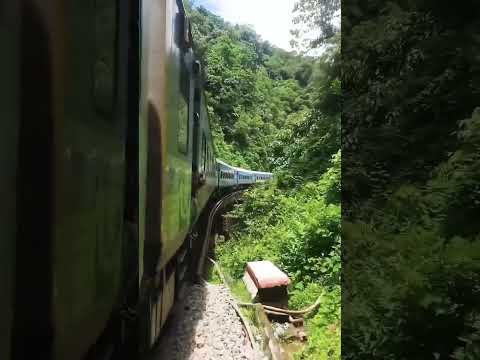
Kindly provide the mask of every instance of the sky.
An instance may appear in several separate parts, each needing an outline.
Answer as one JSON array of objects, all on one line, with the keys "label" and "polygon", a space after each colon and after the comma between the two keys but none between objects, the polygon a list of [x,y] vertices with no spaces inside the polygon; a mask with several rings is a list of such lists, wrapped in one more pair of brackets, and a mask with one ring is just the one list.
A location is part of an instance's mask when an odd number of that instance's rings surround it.
[{"label": "sky", "polygon": [[293,26],[292,20],[293,18],[292,11],[294,6],[295,0],[196,0],[194,5],[202,5],[212,12],[224,18],[226,21],[237,24],[241,24],[252,25],[255,30],[263,39],[268,41],[273,44],[288,51],[292,50],[289,43],[291,39],[290,30]]}]

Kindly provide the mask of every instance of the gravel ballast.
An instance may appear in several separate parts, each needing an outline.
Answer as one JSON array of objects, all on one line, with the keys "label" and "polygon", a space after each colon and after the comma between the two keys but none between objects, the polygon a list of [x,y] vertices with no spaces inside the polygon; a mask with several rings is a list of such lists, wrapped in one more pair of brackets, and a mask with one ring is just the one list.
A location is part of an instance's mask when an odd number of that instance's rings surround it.
[{"label": "gravel ballast", "polygon": [[233,300],[226,286],[205,283],[204,285],[189,285],[185,292],[184,298],[175,307],[157,347],[152,360],[262,360],[266,358],[252,348],[246,332],[238,315],[232,305]]}]

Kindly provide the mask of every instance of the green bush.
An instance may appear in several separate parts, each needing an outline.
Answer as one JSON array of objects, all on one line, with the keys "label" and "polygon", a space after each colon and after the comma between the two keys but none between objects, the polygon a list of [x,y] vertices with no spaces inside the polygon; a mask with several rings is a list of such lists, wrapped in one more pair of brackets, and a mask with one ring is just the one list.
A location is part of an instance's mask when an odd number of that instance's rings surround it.
[{"label": "green bush", "polygon": [[459,122],[457,150],[451,153],[446,160],[438,164],[423,185],[400,185],[386,201],[386,206],[372,213],[369,224],[359,220],[342,223],[343,239],[350,245],[344,249],[344,263],[345,285],[342,297],[347,305],[344,310],[344,344],[352,354],[349,359],[424,359],[428,358],[477,359],[480,352],[480,312],[478,308],[480,283],[480,261],[479,222],[474,220],[478,213],[480,175],[479,168],[480,110],[475,110],[470,118]]},{"label": "green bush", "polygon": [[247,261],[270,260],[287,273],[293,282],[289,302],[290,308],[304,308],[312,304],[321,296],[322,300],[318,310],[306,321],[309,332],[309,343],[298,359],[312,360],[317,359],[340,359],[340,308],[341,236],[339,196],[340,184],[340,161],[341,157],[340,152],[332,157],[331,166],[319,180],[307,182],[295,188],[281,189],[278,184],[271,184],[246,191],[243,203],[232,212],[239,220],[231,240],[222,244],[217,249],[217,256],[222,266],[233,278],[241,279]]},{"label": "green bush", "polygon": [[341,293],[340,286],[335,286],[322,296],[322,304],[318,312],[312,319],[307,322],[307,328],[309,332],[309,341],[307,347],[300,353],[294,357],[298,360],[329,360],[340,359],[341,355],[341,303],[340,305]]}]

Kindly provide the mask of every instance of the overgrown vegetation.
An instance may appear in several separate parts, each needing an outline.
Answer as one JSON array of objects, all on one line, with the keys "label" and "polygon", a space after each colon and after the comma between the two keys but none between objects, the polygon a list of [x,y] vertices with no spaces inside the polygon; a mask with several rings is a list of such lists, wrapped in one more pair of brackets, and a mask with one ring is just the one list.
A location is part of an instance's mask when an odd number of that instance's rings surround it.
[{"label": "overgrown vegetation", "polygon": [[235,165],[253,168],[272,169],[283,147],[279,137],[284,130],[301,121],[311,105],[311,96],[308,90],[315,72],[321,71],[315,65],[315,59],[292,54],[277,48],[261,40],[254,30],[246,26],[232,25],[203,8],[189,10],[193,26],[193,34],[195,41],[195,49],[202,59],[206,76],[205,86],[208,97],[209,114],[215,137],[217,156]]},{"label": "overgrown vegetation", "polygon": [[480,188],[479,164],[480,114],[475,108],[480,105],[478,81],[480,74],[477,58],[480,48],[480,41],[471,29],[479,27],[478,2],[465,1],[453,12],[446,1],[388,2],[350,0],[345,6],[343,13],[343,84],[345,98],[342,124],[344,151],[343,173],[344,211],[347,221],[343,225],[344,258],[343,315],[343,343],[348,352],[345,359],[480,359],[479,263],[480,255],[478,216]]},{"label": "overgrown vegetation", "polygon": [[[219,246],[217,256],[223,268],[235,279],[240,279],[247,261],[270,259],[290,275],[294,284],[289,305],[294,308],[306,307],[322,296],[321,306],[308,320],[310,335],[308,347],[297,357],[304,360],[340,359],[340,192],[341,184],[340,119],[340,104],[341,90],[339,60],[339,37],[332,34],[323,17],[314,18],[314,26],[326,25],[316,35],[331,39],[329,49],[320,57],[310,57],[279,49],[261,40],[254,30],[248,27],[228,24],[203,8],[190,9],[196,50],[203,58],[210,116],[217,148],[217,156],[237,166],[273,171],[278,179],[275,183],[248,191],[242,204],[232,212],[238,221],[231,240]],[[311,0],[302,0],[297,3],[297,18],[299,25],[313,26],[306,21],[309,11],[317,17],[317,11]],[[320,47],[321,41],[312,41],[308,46]],[[332,1],[329,10],[339,5],[339,1]]]},{"label": "overgrown vegetation", "polygon": [[293,281],[294,287],[290,294],[290,307],[298,309],[311,305],[318,297],[322,296],[321,307],[308,323],[310,334],[310,341],[305,353],[301,355],[300,359],[327,359],[340,357],[340,212],[339,200],[340,176],[340,157],[338,152],[333,158],[333,165],[318,181],[309,181],[297,187],[286,190],[279,188],[277,184],[254,189],[248,192],[242,205],[237,208],[235,213],[241,221],[234,234],[234,239],[219,246],[218,256],[223,266],[236,278],[242,277],[246,262],[258,260],[270,260],[287,272]]}]

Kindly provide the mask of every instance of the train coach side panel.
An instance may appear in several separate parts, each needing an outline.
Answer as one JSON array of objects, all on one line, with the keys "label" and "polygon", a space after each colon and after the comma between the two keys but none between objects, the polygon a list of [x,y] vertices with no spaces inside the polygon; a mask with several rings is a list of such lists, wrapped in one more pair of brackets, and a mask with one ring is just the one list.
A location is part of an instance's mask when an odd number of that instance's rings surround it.
[{"label": "train coach side panel", "polygon": [[[38,314],[51,312],[51,326],[53,338],[51,352],[54,359],[82,359],[90,346],[94,344],[105,328],[120,295],[124,201],[126,101],[124,97],[126,70],[124,66],[126,55],[125,37],[120,35],[120,17],[123,13],[117,0],[87,1],[75,2],[35,1],[30,2],[40,18],[46,32],[43,37],[33,30],[24,34],[24,41],[31,43],[40,43],[48,60],[48,65],[31,59],[36,73],[44,73],[43,91],[49,94],[51,112],[42,119],[31,118],[31,122],[47,120],[51,130],[46,136],[51,143],[48,156],[43,158],[39,148],[37,162],[50,165],[36,175],[40,178],[51,176],[43,191],[51,196],[43,206],[46,213],[51,212],[49,234],[37,233],[37,247],[50,246],[38,254],[39,259],[45,251],[51,258],[44,258],[44,267],[32,271],[45,271],[52,278],[42,285],[45,292],[49,292],[50,307],[36,310]],[[28,300],[32,309],[41,304],[38,294]]]},{"label": "train coach side panel", "polygon": [[163,129],[164,135],[164,154],[162,154],[162,178],[163,182],[162,191],[162,227],[161,225],[162,250],[159,268],[163,267],[172,257],[181,246],[190,228],[192,172],[191,142],[191,122],[193,109],[190,103],[191,93],[191,70],[193,58],[190,50],[185,47],[184,40],[184,30],[183,15],[176,1],[166,1],[167,5],[166,12],[167,29],[166,36],[166,62],[165,66],[166,74],[164,100],[165,100]]},{"label": "train coach side panel", "polygon": [[140,286],[145,286],[148,310],[144,315],[148,328],[144,336],[148,347],[152,346],[157,340],[174,299],[176,277],[172,260],[184,242],[191,224],[192,156],[192,126],[191,121],[193,114],[191,76],[191,68],[193,56],[185,38],[185,28],[183,7],[180,1],[172,0],[143,0],[142,5],[142,35],[141,72],[142,76],[140,108],[140,191],[139,200],[140,229],[139,233],[140,273]]},{"label": "train coach side panel", "polygon": [[229,165],[222,161],[218,159],[216,160],[218,172],[218,181],[219,187],[230,187],[238,185],[238,180],[236,168]]},{"label": "train coach side panel", "polygon": [[143,191],[144,225],[146,230],[141,230],[141,238],[145,246],[143,261],[143,268],[148,269],[149,275],[165,266],[182,244],[190,227],[192,159],[191,157],[192,139],[191,119],[193,111],[190,101],[191,94],[190,77],[192,58],[189,50],[185,48],[183,34],[183,15],[176,0],[157,1],[149,0],[144,2],[144,17],[148,17],[148,21],[144,21],[142,30],[143,42],[142,56],[143,90],[142,99],[144,137],[148,143],[146,150],[146,170],[142,170],[141,186],[145,186]]}]

